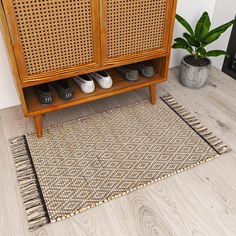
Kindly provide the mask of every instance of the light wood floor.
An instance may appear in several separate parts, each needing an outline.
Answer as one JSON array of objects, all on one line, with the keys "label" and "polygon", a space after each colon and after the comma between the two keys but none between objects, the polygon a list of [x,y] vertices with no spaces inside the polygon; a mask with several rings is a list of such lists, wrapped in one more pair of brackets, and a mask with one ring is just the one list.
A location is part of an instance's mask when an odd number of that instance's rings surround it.
[{"label": "light wood floor", "polygon": [[[142,236],[157,235],[161,236],[174,235],[204,235],[211,236],[236,235],[236,82],[214,68],[209,85],[199,90],[190,90],[180,85],[177,79],[178,69],[173,69],[170,73],[168,82],[159,86],[159,95],[169,92],[191,111],[208,127],[232,147],[232,151],[215,160],[142,189],[97,207],[64,221],[48,225],[33,232],[28,232],[25,216],[19,193],[15,171],[7,143],[9,138],[23,134],[34,129],[33,120],[25,119],[19,106],[0,111],[0,236],[7,236],[11,235],[20,236],[24,235],[45,236],[76,235],[81,236],[85,235],[94,236]],[[49,114],[44,117],[44,127],[57,122],[74,119],[118,106],[148,98],[148,91],[144,89],[139,91],[83,105],[70,109]]]}]

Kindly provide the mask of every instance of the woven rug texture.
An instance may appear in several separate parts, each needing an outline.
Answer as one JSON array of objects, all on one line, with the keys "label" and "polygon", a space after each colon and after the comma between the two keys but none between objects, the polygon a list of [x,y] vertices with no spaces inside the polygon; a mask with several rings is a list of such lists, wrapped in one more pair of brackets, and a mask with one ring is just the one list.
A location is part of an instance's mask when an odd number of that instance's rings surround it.
[{"label": "woven rug texture", "polygon": [[135,190],[202,163],[215,158],[220,154],[231,150],[224,143],[205,127],[171,96],[167,95],[158,101],[156,105],[151,105],[149,101],[145,101],[101,113],[44,129],[42,138],[37,138],[35,132],[14,139],[10,141],[23,201],[28,219],[30,229],[34,229],[45,224],[64,219],[87,209]]}]

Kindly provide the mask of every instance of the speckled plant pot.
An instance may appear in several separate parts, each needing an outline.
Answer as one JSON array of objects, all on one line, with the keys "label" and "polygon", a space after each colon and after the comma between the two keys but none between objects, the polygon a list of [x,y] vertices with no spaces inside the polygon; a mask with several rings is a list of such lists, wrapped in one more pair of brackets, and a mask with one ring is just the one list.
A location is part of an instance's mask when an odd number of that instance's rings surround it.
[{"label": "speckled plant pot", "polygon": [[190,55],[188,55],[182,58],[180,69],[180,82],[185,86],[189,88],[196,89],[204,87],[206,84],[210,75],[211,70],[212,66],[212,63],[210,59],[207,60],[209,60],[209,64],[205,66],[194,66],[190,64],[188,64],[184,59]]}]

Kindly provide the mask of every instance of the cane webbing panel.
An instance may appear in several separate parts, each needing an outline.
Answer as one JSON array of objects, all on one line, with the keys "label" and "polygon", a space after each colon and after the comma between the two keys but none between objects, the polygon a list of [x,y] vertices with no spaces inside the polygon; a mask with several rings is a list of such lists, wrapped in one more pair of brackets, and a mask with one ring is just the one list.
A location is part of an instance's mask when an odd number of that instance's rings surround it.
[{"label": "cane webbing panel", "polygon": [[29,75],[61,69],[88,63],[94,61],[92,33],[92,23],[91,0],[55,0],[13,0],[21,41],[23,48],[27,72]]},{"label": "cane webbing panel", "polygon": [[166,0],[107,0],[107,12],[108,34],[108,58],[115,58],[121,56],[126,55],[157,49],[162,47],[163,34],[164,28],[164,24],[166,12]]}]

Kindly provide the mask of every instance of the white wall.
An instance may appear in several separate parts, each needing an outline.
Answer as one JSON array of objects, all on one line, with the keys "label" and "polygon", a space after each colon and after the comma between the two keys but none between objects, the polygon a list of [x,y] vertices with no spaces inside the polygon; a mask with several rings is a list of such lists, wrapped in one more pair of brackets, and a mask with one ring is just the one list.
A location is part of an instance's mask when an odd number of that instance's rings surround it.
[{"label": "white wall", "polygon": [[[236,0],[226,0],[228,1],[220,0],[216,0],[216,4],[212,25],[212,27],[216,27],[225,23],[235,18],[236,10]],[[210,49],[228,50],[227,49],[227,48],[232,28],[230,28],[215,42],[208,48]],[[212,59],[213,64],[220,69],[222,69],[224,58],[222,55],[221,57],[213,58]]]},{"label": "white wall", "polygon": [[[13,80],[4,45],[1,33],[0,34],[0,109],[20,104],[13,82]],[[199,17],[204,11],[208,11],[211,17],[213,16],[215,5],[216,0],[178,0],[178,4],[177,11],[179,14],[183,16],[193,24],[194,24]],[[178,66],[182,57],[185,53],[181,50],[174,50],[172,54],[171,63],[171,67]],[[176,23],[174,37],[179,37],[183,33],[183,29],[180,25]],[[233,2],[234,0],[230,0]],[[224,1],[220,0],[218,1]]]},{"label": "white wall", "polygon": [[7,55],[5,46],[3,40],[1,32],[0,33],[0,109],[17,105],[20,103],[13,80],[13,76],[11,72],[10,66]]}]

